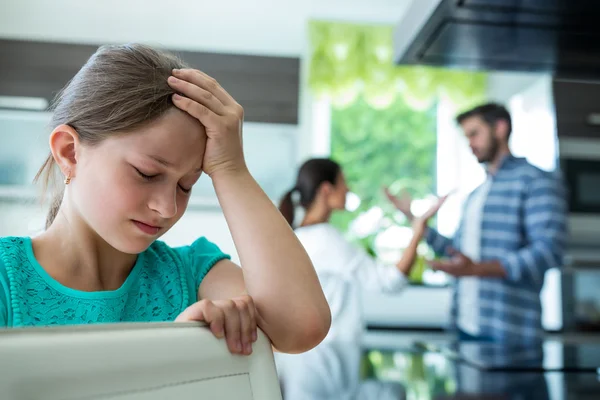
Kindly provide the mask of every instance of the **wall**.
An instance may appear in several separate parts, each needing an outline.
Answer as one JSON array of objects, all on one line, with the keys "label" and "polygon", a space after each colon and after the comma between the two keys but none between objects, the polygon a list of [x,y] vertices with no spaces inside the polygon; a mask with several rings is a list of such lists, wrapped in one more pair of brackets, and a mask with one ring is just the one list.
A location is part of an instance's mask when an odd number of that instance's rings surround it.
[{"label": "wall", "polygon": [[[3,0],[0,15],[0,37],[7,38],[99,44],[138,41],[176,49],[279,56],[301,57],[300,121],[296,135],[295,163],[299,163],[312,155],[325,153],[328,135],[324,133],[321,113],[328,108],[316,106],[317,115],[313,117],[314,102],[307,89],[309,57],[307,25],[310,18],[340,20],[367,23],[396,24],[413,0],[374,0],[367,2],[360,0],[307,0],[300,2],[283,2],[274,0],[238,1],[213,1],[181,0],[173,4],[160,0],[106,0],[99,2],[85,2],[74,0]],[[210,228],[214,233],[216,242],[223,245],[224,250],[233,252],[233,245],[221,213],[217,210],[190,211],[165,239],[174,243],[186,242],[188,231],[199,228],[203,232]],[[43,212],[37,213],[33,209],[3,204],[0,208],[0,234],[24,234],[28,229],[23,219],[43,220]],[[7,143],[1,138],[0,142],[3,146]]]},{"label": "wall", "polygon": [[0,37],[6,37],[89,43],[142,41],[179,49],[185,49],[248,54],[290,56],[301,56],[306,48],[306,23],[311,18],[329,19],[359,22],[396,24],[413,0],[372,0],[368,2],[360,0],[326,0],[283,1],[273,0],[238,1],[227,0],[215,1],[181,0],[173,4],[162,0],[114,0],[92,1],[64,0],[3,0],[0,16]]}]

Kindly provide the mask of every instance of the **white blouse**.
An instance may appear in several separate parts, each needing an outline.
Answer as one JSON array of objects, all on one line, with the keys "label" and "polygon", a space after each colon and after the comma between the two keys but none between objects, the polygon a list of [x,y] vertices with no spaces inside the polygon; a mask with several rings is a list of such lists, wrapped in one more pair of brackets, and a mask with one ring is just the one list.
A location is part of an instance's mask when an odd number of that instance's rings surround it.
[{"label": "white blouse", "polygon": [[395,292],[400,291],[407,283],[406,277],[393,266],[385,265],[379,262],[371,256],[363,249],[348,242],[337,229],[327,223],[323,223],[304,227],[297,228],[295,232],[308,254],[313,263],[331,310],[332,318],[331,330],[325,340],[340,340],[358,343],[364,329],[364,322],[361,298],[361,291]]}]

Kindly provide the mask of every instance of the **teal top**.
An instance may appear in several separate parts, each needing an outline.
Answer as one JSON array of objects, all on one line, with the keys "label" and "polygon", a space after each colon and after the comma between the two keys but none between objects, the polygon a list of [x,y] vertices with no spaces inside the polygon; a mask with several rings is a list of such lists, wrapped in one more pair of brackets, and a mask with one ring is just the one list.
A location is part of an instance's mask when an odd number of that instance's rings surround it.
[{"label": "teal top", "polygon": [[35,259],[30,237],[7,237],[0,239],[0,327],[40,326],[122,322],[147,322],[172,321],[187,307],[197,301],[197,292],[202,279],[218,261],[230,258],[214,244],[203,238],[196,240],[192,245],[173,248],[160,241],[156,241],[146,250],[138,255],[136,263],[122,286],[113,291],[84,292],[65,287],[50,276]]}]

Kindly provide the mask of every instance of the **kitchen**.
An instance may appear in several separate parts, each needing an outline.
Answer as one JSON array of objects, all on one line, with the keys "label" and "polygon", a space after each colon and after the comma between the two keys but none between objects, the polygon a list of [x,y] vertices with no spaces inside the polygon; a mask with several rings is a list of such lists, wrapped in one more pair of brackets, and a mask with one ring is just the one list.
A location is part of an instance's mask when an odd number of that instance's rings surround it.
[{"label": "kitchen", "polygon": [[[403,16],[391,15],[382,22],[395,24],[394,62],[403,65],[420,64],[492,71],[487,95],[507,104],[515,117],[514,150],[542,168],[551,169],[560,164],[570,186],[570,222],[571,239],[565,269],[548,273],[544,295],[544,325],[551,340],[565,340],[569,343],[598,340],[600,314],[598,234],[600,230],[598,198],[593,191],[600,170],[597,150],[598,110],[594,108],[600,95],[597,72],[599,62],[598,31],[590,21],[598,12],[597,6],[585,1],[574,2],[548,1],[434,1],[413,2],[406,6]],[[280,56],[271,57],[288,44],[270,44],[271,48],[260,48],[256,44],[243,51],[260,55],[239,54],[234,58],[212,57],[215,71],[226,69],[223,65],[238,65],[272,71],[272,88],[240,88],[240,96],[247,98],[246,148],[249,167],[275,202],[291,181],[298,162],[310,155],[328,152],[327,139],[317,137],[331,111],[309,98],[306,85],[309,57],[302,44]],[[449,338],[443,330],[448,318],[451,290],[435,276],[429,276],[431,284],[415,285],[400,296],[364,295],[369,329],[365,337],[365,347],[375,349],[366,356],[372,367],[374,380],[394,379],[398,364],[414,362],[395,355],[393,349],[426,338],[425,359],[434,363],[448,363],[434,359]],[[45,156],[47,114],[31,109],[45,109],[48,104],[28,104],[15,111],[14,97],[0,113],[2,132],[28,131],[32,136],[23,135],[3,146],[1,152],[3,199],[0,235],[24,235],[39,232],[44,222],[44,209],[38,205],[34,187],[22,187],[36,172],[38,165],[30,161]],[[31,34],[7,21],[2,21],[0,53],[3,61],[0,86],[3,96],[47,97],[55,86],[44,87],[44,77],[63,80],[75,69],[74,64],[47,76],[21,67],[28,64],[50,65],[60,59],[52,54],[69,54],[75,65],[90,54],[85,45],[105,40],[118,41],[129,36],[107,38],[95,30],[76,40],[67,32],[36,31],[30,17]],[[222,215],[218,213],[210,183],[202,180],[190,215],[164,238],[175,245],[188,243],[190,227],[210,225],[212,235],[235,259],[235,249]],[[563,390],[566,398],[573,385],[590,384],[589,390],[598,390],[592,368],[580,355],[569,359],[571,353],[596,354],[586,348],[574,348],[550,343],[550,353],[562,358],[567,368],[589,371],[581,378],[549,371],[546,376],[550,395]],[[446,193],[456,182],[468,182],[466,190],[477,184],[482,174],[465,174],[464,170],[450,171],[449,164],[440,163],[438,153],[436,193]],[[450,234],[456,224],[456,205],[450,204],[440,212],[439,228]],[[442,131],[451,142],[459,139],[455,127],[447,121],[451,111],[446,110],[446,118],[438,117],[438,146],[442,146]],[[364,5],[356,5],[356,11],[330,15],[360,22],[361,14],[375,20]],[[220,46],[209,42],[203,52],[241,52],[231,41]],[[471,377],[480,383],[490,378],[481,370],[468,368],[462,384]],[[253,109],[250,93],[265,90],[271,97],[266,105],[258,98]],[[178,49],[188,45],[171,38],[149,37]],[[265,140],[273,144],[267,160],[255,150]],[[531,144],[544,142],[544,151],[531,151]],[[11,5],[16,20],[26,9]],[[462,358],[460,349],[443,359]],[[25,158],[13,149],[29,147]],[[528,137],[532,126],[537,127],[535,140]],[[384,360],[392,359],[391,368],[383,371]],[[37,76],[37,86],[23,84],[30,81]],[[277,108],[277,113],[264,112],[270,107]],[[573,25],[579,27],[576,34],[569,30]],[[420,304],[418,310],[405,304]],[[380,1],[381,10],[390,5]]]}]

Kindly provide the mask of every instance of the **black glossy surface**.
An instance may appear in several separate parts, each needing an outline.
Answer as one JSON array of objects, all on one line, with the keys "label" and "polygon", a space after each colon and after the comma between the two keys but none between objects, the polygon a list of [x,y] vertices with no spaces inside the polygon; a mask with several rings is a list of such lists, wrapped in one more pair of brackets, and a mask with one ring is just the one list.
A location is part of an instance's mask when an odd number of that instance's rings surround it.
[{"label": "black glossy surface", "polygon": [[600,366],[600,344],[565,344],[555,341],[548,341],[538,346],[522,347],[508,347],[494,344],[468,343],[455,344],[442,351],[451,359],[481,369],[515,371],[547,371],[596,372]]},{"label": "black glossy surface", "polygon": [[361,349],[357,346],[337,343],[320,345],[317,349],[302,355],[277,357],[285,395],[284,400],[309,399],[416,399],[559,399],[600,399],[600,383],[596,372],[499,371],[486,370],[455,360],[438,351],[424,350],[425,346],[395,350]]},{"label": "black glossy surface", "polygon": [[[398,64],[422,64],[473,69],[548,72],[565,77],[600,78],[600,2],[589,0],[443,0],[424,26],[420,30],[405,52],[395,55]],[[403,22],[399,23],[397,31],[397,38],[406,37],[409,33],[402,30]],[[410,12],[404,18],[404,22],[412,18]]]}]

